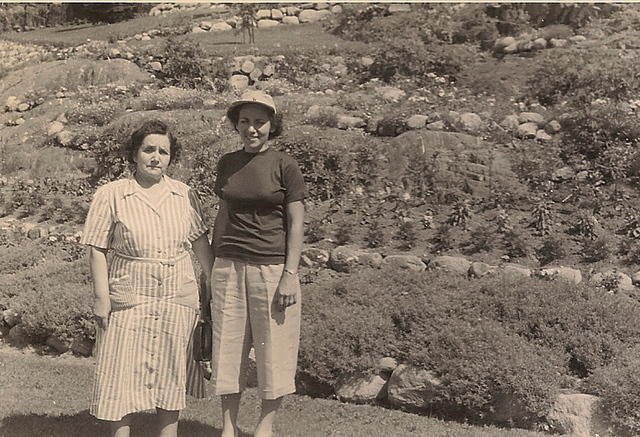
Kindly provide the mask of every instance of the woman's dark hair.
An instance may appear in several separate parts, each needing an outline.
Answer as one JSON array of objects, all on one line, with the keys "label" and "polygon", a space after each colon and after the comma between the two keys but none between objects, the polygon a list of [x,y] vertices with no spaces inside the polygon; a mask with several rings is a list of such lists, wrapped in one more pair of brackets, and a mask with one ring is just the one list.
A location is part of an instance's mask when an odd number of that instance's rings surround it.
[{"label": "woman's dark hair", "polygon": [[[278,137],[282,133],[283,127],[283,118],[281,113],[274,113],[270,111],[271,130],[269,136],[269,140]],[[237,126],[239,118],[239,112],[243,105],[239,105],[231,110],[228,114],[228,120],[232,123],[233,127],[237,131]]]},{"label": "woman's dark hair", "polygon": [[164,122],[156,119],[152,119],[144,122],[137,130],[133,132],[129,141],[125,148],[125,156],[130,163],[135,163],[134,158],[143,142],[146,137],[153,134],[165,135],[169,138],[170,144],[170,164],[176,161],[179,157],[181,150],[181,146],[168,127]]}]

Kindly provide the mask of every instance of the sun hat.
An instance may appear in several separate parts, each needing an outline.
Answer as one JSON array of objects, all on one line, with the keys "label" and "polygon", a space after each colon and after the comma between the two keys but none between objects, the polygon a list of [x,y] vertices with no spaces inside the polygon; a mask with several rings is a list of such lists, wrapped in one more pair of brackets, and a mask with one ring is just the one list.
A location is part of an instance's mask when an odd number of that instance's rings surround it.
[{"label": "sun hat", "polygon": [[274,114],[276,113],[276,109],[275,104],[273,98],[269,95],[261,91],[257,90],[248,90],[243,93],[240,98],[232,103],[229,107],[227,111],[227,117],[231,119],[231,114],[239,109],[239,107],[245,104],[252,103],[259,104],[265,107],[269,110]]}]

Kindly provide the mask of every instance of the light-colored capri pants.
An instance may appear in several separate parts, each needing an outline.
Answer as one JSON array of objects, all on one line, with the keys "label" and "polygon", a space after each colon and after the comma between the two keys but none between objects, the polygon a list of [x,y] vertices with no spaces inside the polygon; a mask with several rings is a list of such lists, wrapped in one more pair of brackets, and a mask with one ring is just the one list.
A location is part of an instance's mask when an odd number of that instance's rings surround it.
[{"label": "light-colored capri pants", "polygon": [[223,258],[216,258],[212,272],[212,309],[213,337],[212,378],[215,394],[220,395],[238,393],[245,390],[250,348],[253,344],[255,352],[259,394],[262,399],[274,399],[295,392],[295,377],[300,334],[301,305],[299,288],[296,303],[282,311],[275,299],[275,294],[284,266],[283,264],[261,265],[246,263]]}]

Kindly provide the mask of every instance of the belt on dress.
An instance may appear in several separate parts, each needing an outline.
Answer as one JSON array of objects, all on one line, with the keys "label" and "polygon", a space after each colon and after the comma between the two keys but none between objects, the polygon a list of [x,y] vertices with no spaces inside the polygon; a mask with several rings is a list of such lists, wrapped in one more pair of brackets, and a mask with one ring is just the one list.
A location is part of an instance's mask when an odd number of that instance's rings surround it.
[{"label": "belt on dress", "polygon": [[188,251],[184,251],[174,257],[168,258],[158,258],[136,257],[119,253],[114,253],[115,256],[128,260],[138,262],[154,263],[158,263],[163,265],[172,266],[189,255]]}]

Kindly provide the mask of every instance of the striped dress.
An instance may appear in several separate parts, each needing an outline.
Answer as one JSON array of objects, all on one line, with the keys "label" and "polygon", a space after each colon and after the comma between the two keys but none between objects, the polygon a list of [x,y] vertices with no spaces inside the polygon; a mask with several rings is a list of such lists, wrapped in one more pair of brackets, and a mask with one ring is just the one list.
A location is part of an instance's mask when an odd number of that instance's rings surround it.
[{"label": "striped dress", "polygon": [[96,338],[97,365],[90,408],[90,413],[99,419],[116,421],[133,412],[157,408],[169,410],[182,410],[186,405],[186,394],[204,398],[204,381],[201,369],[191,358],[191,339],[199,310],[198,288],[188,250],[191,242],[207,232],[197,197],[185,184],[164,176],[165,191],[155,206],[147,197],[134,179],[123,179],[106,184],[96,191],[85,225],[81,243],[100,248],[111,249],[108,277],[112,310],[107,330],[98,328]]}]

